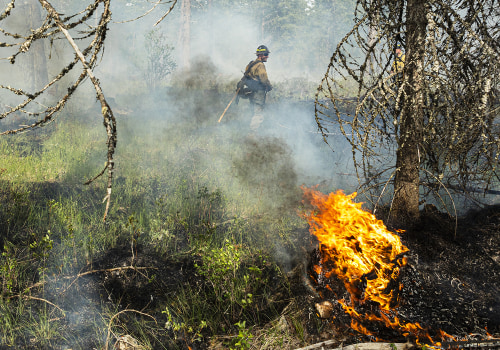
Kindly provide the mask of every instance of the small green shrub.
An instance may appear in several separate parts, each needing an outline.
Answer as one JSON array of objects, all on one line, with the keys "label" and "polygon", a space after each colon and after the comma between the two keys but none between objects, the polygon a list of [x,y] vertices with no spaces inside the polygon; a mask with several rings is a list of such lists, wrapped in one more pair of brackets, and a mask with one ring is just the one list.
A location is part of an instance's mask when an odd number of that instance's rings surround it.
[{"label": "small green shrub", "polygon": [[210,249],[206,247],[201,247],[199,254],[201,255],[202,263],[201,265],[196,264],[195,266],[199,274],[206,277],[212,286],[218,300],[221,301],[225,298],[229,299],[231,303],[235,302],[237,296],[241,295],[242,291],[237,289],[243,285],[238,285],[238,272],[242,258],[242,253],[239,247],[233,244],[226,238],[223,247]]},{"label": "small green shrub", "polygon": [[230,350],[246,350],[250,348],[253,336],[250,332],[250,330],[246,328],[246,322],[244,321],[240,321],[235,324],[238,328],[238,334],[233,342],[232,346],[230,346]]},{"label": "small green shrub", "polygon": [[14,248],[12,244],[8,243],[4,245],[4,250],[1,255],[0,260],[0,273],[2,297],[7,297],[14,294],[15,290],[19,288],[20,267],[15,255],[14,256],[13,250]]}]

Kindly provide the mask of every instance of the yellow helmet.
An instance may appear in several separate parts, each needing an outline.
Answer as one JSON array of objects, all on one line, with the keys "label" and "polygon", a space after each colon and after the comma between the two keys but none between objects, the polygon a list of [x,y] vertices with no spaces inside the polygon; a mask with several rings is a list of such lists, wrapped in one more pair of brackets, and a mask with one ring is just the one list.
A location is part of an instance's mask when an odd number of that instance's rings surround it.
[{"label": "yellow helmet", "polygon": [[266,46],[264,45],[260,45],[257,49],[256,54],[257,56],[261,55],[268,56],[270,52]]}]

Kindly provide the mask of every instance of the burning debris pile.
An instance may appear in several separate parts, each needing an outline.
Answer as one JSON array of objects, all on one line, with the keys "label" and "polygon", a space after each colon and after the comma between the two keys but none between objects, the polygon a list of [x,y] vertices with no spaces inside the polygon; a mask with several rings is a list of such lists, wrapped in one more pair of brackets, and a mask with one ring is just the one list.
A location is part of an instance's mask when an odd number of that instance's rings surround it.
[{"label": "burning debris pile", "polygon": [[[499,233],[497,229],[480,232],[474,228],[470,218],[462,222],[468,226],[455,237],[453,233],[443,228],[450,219],[437,212],[426,213],[427,220],[417,231],[393,233],[371,213],[360,208],[362,204],[351,201],[357,194],[345,195],[340,191],[326,195],[313,189],[303,188],[306,200],[313,208],[310,213],[305,215],[309,223],[311,233],[318,242],[318,246],[311,258],[309,274],[320,300],[315,305],[319,317],[331,321],[332,327],[354,330],[352,342],[363,340],[368,341],[410,342],[441,347],[452,341],[489,339],[500,330],[499,276],[498,249]],[[497,211],[491,221],[493,225],[500,224],[500,211]],[[485,222],[479,219],[483,228]]]}]

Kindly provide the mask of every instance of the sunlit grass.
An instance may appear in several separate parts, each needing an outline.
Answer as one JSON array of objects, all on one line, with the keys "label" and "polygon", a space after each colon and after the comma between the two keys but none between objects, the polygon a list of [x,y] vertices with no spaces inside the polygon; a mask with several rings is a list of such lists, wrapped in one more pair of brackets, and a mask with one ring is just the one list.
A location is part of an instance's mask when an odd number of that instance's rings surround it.
[{"label": "sunlit grass", "polygon": [[[247,162],[252,151],[245,139],[248,131],[207,122],[201,127],[192,121],[176,122],[166,114],[148,118],[146,109],[143,115],[119,115],[118,140],[111,206],[107,220],[103,223],[105,179],[98,179],[90,185],[82,184],[101,170],[106,159],[105,134],[99,122],[88,116],[80,116],[71,111],[46,128],[33,134],[14,135],[0,138],[0,151],[3,156],[0,168],[0,214],[8,219],[1,224],[11,248],[0,257],[0,278],[3,284],[14,282],[0,297],[0,324],[5,330],[0,338],[2,345],[20,344],[27,334],[20,327],[29,330],[29,337],[40,346],[50,347],[54,344],[79,343],[78,337],[57,325],[65,320],[47,311],[51,304],[42,302],[43,310],[25,295],[35,295],[56,305],[68,296],[61,292],[75,287],[71,283],[81,271],[89,271],[110,249],[120,247],[133,255],[138,246],[171,259],[193,259],[205,267],[203,287],[186,285],[176,289],[175,294],[164,294],[165,304],[144,312],[159,313],[151,318],[143,315],[122,315],[111,327],[113,339],[134,330],[136,338],[148,349],[168,338],[175,349],[181,336],[193,342],[205,341],[225,332],[239,340],[250,339],[252,324],[263,324],[278,316],[280,311],[270,303],[266,312],[254,310],[254,304],[265,305],[276,287],[285,291],[287,282],[274,258],[298,248],[298,232],[305,224],[296,214],[296,208],[283,206],[283,181],[271,165],[258,168],[263,178],[269,177],[270,183],[260,182],[249,186],[238,167]],[[232,266],[232,277],[221,285],[211,284],[210,262],[201,258],[212,252],[224,252],[230,248],[244,253]],[[94,321],[94,343],[103,346],[109,321],[120,309],[119,305],[103,306]],[[280,276],[281,281],[268,288],[258,272]],[[165,323],[167,307],[173,318],[170,329]],[[277,161],[278,167],[287,162],[286,156]]]}]

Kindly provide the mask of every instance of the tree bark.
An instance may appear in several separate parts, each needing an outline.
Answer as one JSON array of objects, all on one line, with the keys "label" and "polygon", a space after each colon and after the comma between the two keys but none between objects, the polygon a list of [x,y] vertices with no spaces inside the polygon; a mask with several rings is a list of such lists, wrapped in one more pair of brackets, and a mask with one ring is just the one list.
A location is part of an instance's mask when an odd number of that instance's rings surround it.
[{"label": "tree bark", "polygon": [[190,56],[190,32],[191,10],[191,0],[182,0],[181,5],[181,22],[179,40],[179,47],[181,48],[180,67],[187,69],[189,68]]},{"label": "tree bark", "polygon": [[[29,54],[27,56],[28,63],[25,72],[27,80],[29,83],[29,87],[32,91],[36,91],[40,89],[48,83],[48,74],[44,43],[44,40],[36,40],[32,42]],[[37,0],[30,0],[23,3],[25,7],[26,19],[26,25],[29,27],[27,32],[40,26],[42,20],[41,16],[40,5]]]},{"label": "tree bark", "polygon": [[[379,11],[378,9],[380,5],[379,4],[378,0],[372,0],[372,5],[375,9],[376,7],[375,13],[373,17],[372,22],[370,25],[369,36],[369,40],[368,44],[371,51],[372,48],[376,42],[379,31],[377,26],[379,22]],[[374,54],[373,51],[369,52],[369,56],[367,61],[368,65],[368,70],[371,74],[375,73],[373,69],[374,65],[372,61],[374,58]]]},{"label": "tree bark", "polygon": [[419,184],[420,152],[419,148],[422,143],[423,134],[422,130],[424,114],[424,101],[423,88],[425,44],[427,21],[426,17],[427,7],[427,0],[407,0],[406,61],[403,73],[403,84],[404,98],[400,120],[400,128],[396,164],[397,172],[395,177],[394,196],[392,208],[391,222],[400,226],[414,223],[419,217]]}]

